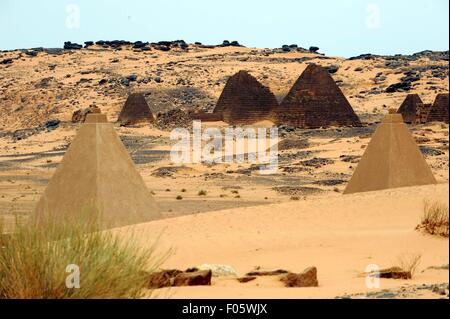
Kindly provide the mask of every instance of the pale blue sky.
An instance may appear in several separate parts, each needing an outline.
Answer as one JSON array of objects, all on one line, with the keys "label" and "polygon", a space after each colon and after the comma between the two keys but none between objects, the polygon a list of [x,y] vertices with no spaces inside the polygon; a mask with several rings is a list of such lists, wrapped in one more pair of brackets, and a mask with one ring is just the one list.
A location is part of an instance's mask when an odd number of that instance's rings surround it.
[{"label": "pale blue sky", "polygon": [[[449,0],[443,0],[245,0],[70,0],[0,0],[0,49],[28,48],[41,46],[50,47],[62,47],[64,41],[83,43],[88,40],[112,40],[117,39],[150,41],[183,39],[188,42],[200,41],[206,44],[217,44],[225,40],[236,40],[249,47],[272,48],[294,43],[307,48],[312,45],[320,46],[321,51],[329,55],[350,56],[364,53],[387,54],[404,53],[408,54],[427,49],[436,50],[449,50]],[[79,26],[76,13],[70,4],[75,4],[79,10]]]}]

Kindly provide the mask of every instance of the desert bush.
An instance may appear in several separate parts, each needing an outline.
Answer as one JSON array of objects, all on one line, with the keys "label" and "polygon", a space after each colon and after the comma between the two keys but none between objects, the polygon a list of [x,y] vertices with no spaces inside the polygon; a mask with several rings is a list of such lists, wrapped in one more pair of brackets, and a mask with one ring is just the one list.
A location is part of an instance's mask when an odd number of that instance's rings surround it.
[{"label": "desert bush", "polygon": [[198,196],[206,196],[207,194],[208,193],[204,190],[200,190],[198,193]]},{"label": "desert bush", "polygon": [[421,261],[422,255],[417,253],[406,253],[399,256],[398,257],[398,265],[402,270],[410,273],[412,278],[413,277]]},{"label": "desert bush", "polygon": [[422,230],[432,235],[436,235],[445,237],[449,237],[449,210],[447,205],[443,203],[435,201],[434,202],[428,201],[424,201],[424,209],[421,224],[417,226],[417,230]]},{"label": "desert bush", "polygon": [[[167,256],[155,256],[154,250],[156,243],[149,248],[139,248],[133,234],[128,234],[122,238],[109,231],[101,231],[97,225],[81,222],[47,223],[43,225],[32,224],[22,225],[17,225],[15,231],[4,240],[0,249],[0,298],[41,299],[65,299],[72,298],[76,299],[93,298],[136,298],[142,296],[148,274],[156,270]],[[66,281],[72,273],[66,272],[68,265],[75,265],[79,267],[80,273],[80,288],[67,288]]]}]

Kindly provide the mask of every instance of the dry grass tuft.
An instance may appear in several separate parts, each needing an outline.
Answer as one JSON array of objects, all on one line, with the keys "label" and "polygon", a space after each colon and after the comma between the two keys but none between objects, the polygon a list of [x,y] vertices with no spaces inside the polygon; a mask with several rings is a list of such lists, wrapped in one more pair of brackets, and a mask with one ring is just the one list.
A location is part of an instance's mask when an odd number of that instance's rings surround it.
[{"label": "dry grass tuft", "polygon": [[415,228],[418,230],[420,230],[432,235],[435,235],[445,237],[449,237],[449,209],[447,205],[443,203],[439,202],[424,201],[424,210],[421,222],[422,223]]},{"label": "dry grass tuft", "polygon": [[[149,272],[155,271],[167,256],[155,256],[154,251],[155,245],[147,249],[142,249],[137,245],[133,235],[124,237],[120,237],[109,231],[101,231],[93,225],[88,226],[82,222],[67,222],[63,223],[48,223],[44,225],[17,225],[15,231],[0,242],[0,299],[56,299],[115,298],[139,298],[145,293],[144,289]],[[67,288],[66,282],[72,273],[66,268],[70,265],[78,265],[80,272],[80,288]]]},{"label": "dry grass tuft", "polygon": [[422,255],[418,253],[407,253],[400,255],[398,258],[398,266],[404,271],[410,273],[411,277],[414,277],[415,272],[416,273],[417,269],[420,264],[422,257]]}]

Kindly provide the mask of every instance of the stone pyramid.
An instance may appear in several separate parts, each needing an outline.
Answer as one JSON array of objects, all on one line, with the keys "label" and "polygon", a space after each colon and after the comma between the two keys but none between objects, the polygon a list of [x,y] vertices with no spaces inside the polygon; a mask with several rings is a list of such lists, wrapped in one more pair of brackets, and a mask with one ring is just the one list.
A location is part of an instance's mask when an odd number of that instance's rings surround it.
[{"label": "stone pyramid", "polygon": [[240,124],[250,124],[269,119],[272,111],[278,107],[278,102],[270,89],[264,86],[255,78],[246,71],[240,71],[229,79],[218,101],[213,113],[218,114],[222,114],[224,121],[231,125]]},{"label": "stone pyramid", "polygon": [[[372,191],[394,188],[421,185],[433,184],[437,182],[416,143],[404,122],[401,114],[388,114],[375,132],[361,160],[345,190],[344,194]],[[395,109],[391,112],[395,113]]]},{"label": "stone pyramid", "polygon": [[85,122],[81,127],[35,208],[35,217],[39,220],[53,220],[79,219],[87,217],[99,222],[105,228],[109,228],[142,223],[162,217],[154,200],[128,153],[115,131],[112,124],[107,122],[106,116],[102,114],[88,114]]},{"label": "stone pyramid", "polygon": [[128,97],[121,111],[119,116],[118,121],[121,125],[132,125],[142,123],[154,123],[154,117],[145,98],[145,96],[141,93],[131,93]]},{"label": "stone pyramid", "polygon": [[361,122],[342,92],[328,72],[320,66],[314,64],[310,64],[301,75],[282,102],[277,112],[277,124],[286,125],[303,128],[316,128],[332,126],[361,126]]},{"label": "stone pyramid", "polygon": [[444,122],[448,124],[449,122],[449,94],[447,93],[445,94],[438,94],[430,110],[427,118],[427,122]]},{"label": "stone pyramid", "polygon": [[418,106],[422,105],[423,103],[419,95],[417,94],[408,94],[404,101],[401,105],[397,112],[397,113],[402,114],[405,123],[415,123],[416,119]]}]

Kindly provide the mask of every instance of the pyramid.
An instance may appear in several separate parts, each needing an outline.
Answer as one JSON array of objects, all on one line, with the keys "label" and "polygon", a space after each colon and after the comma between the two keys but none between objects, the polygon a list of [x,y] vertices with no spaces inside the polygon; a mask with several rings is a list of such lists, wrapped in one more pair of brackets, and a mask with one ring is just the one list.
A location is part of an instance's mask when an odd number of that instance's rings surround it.
[{"label": "pyramid", "polygon": [[433,105],[432,106],[428,115],[427,122],[444,122],[448,124],[449,122],[449,94],[447,93],[445,94],[438,94]]},{"label": "pyramid", "polygon": [[435,184],[436,181],[432,173],[416,143],[404,122],[401,114],[388,114],[375,132],[361,160],[345,190],[344,194],[372,191],[394,188],[420,185]]},{"label": "pyramid", "polygon": [[427,123],[428,116],[432,106],[432,104],[425,104],[421,103],[423,104],[417,104],[416,107],[416,113],[415,124],[422,124]]},{"label": "pyramid", "polygon": [[418,94],[408,94],[404,101],[401,105],[397,112],[397,113],[402,114],[405,123],[414,123],[416,120],[417,110],[417,106],[423,104],[422,100]]},{"label": "pyramid", "polygon": [[332,126],[361,126],[361,122],[342,92],[328,72],[320,66],[314,64],[310,64],[301,75],[282,102],[277,112],[277,124],[288,125],[303,128],[316,128]]},{"label": "pyramid", "polygon": [[154,119],[153,115],[145,98],[145,96],[141,93],[131,93],[128,97],[121,111],[119,116],[118,121],[122,125],[132,125],[142,123],[153,123]]},{"label": "pyramid", "polygon": [[222,114],[223,120],[229,124],[251,124],[268,119],[272,111],[279,106],[274,94],[268,88],[264,86],[255,78],[245,71],[240,71],[229,79],[218,101],[213,113],[218,114]]},{"label": "pyramid", "polygon": [[106,116],[102,114],[88,114],[85,123],[82,125],[36,206],[34,213],[38,221],[50,218],[50,220],[71,218],[78,219],[84,214],[94,217],[98,214],[102,227],[106,228],[130,225],[145,222],[162,217],[154,200],[128,153],[115,131],[111,123],[107,123]]}]

